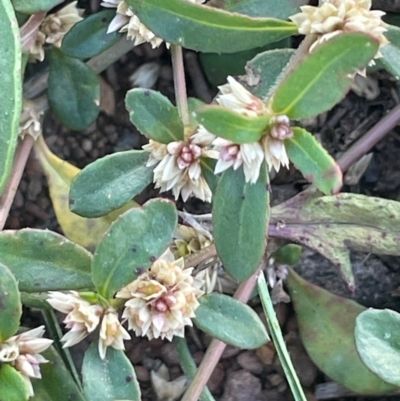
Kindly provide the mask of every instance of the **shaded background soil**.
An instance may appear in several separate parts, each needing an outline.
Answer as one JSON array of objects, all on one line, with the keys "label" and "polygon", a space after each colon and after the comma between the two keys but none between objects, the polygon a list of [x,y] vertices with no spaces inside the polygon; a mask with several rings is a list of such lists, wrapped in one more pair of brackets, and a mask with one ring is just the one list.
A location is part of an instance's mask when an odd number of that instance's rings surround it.
[{"label": "shaded background soil", "polygon": [[[47,144],[55,154],[81,168],[100,157],[118,151],[141,148],[146,141],[131,124],[124,106],[125,92],[133,87],[131,75],[148,62],[156,72],[156,81],[153,87],[174,101],[172,74],[169,52],[163,47],[154,50],[143,44],[126,55],[102,74],[102,110],[96,122],[83,132],[73,132],[65,128],[50,112],[45,116],[44,133]],[[317,135],[331,154],[337,156],[375,124],[390,110],[399,103],[400,89],[397,82],[386,72],[376,71],[369,75],[368,81],[361,80],[342,102],[329,112],[303,124]],[[272,344],[255,351],[244,351],[228,346],[209,383],[210,389],[219,401],[284,401],[292,398]],[[339,295],[352,297],[365,306],[400,308],[400,299],[392,294],[400,284],[400,259],[396,257],[381,257],[354,252],[352,259],[358,287],[354,294],[349,293],[333,266],[322,257],[306,249],[296,269],[305,278]],[[37,160],[32,155],[29,160],[6,225],[6,229],[18,229],[26,227],[45,228],[61,233],[50,201],[47,183]],[[343,191],[400,200],[400,128],[396,127],[373,150],[373,157],[365,172],[356,183],[344,187]],[[290,304],[278,304],[277,309],[278,317],[283,327],[290,352],[309,400],[324,399],[368,400],[372,398],[350,396],[346,391],[333,383],[318,370],[308,357],[300,342],[295,317]],[[135,338],[127,344],[127,353],[135,367],[145,401],[155,400],[156,396],[151,386],[150,373],[164,363],[168,367],[172,380],[182,375],[176,351],[171,343],[155,340],[150,342],[141,338]],[[188,51],[185,55],[187,74],[188,94],[209,102],[218,90],[204,76],[196,53]],[[292,168],[281,172],[272,179],[273,204],[277,204],[301,191],[308,183]],[[210,340],[207,336],[191,328],[187,333],[192,353],[199,364]],[[193,199],[177,206],[194,213],[210,212],[210,205]],[[25,310],[26,325],[41,319],[39,313],[33,310]],[[96,12],[100,1],[79,1],[88,12]],[[72,350],[78,364],[90,339]],[[150,187],[138,198],[142,202],[157,195],[157,191]],[[255,310],[262,316],[261,308],[257,300],[253,303]],[[374,399],[400,400],[398,395],[390,397],[379,397]],[[396,12],[397,2],[386,1]]]}]

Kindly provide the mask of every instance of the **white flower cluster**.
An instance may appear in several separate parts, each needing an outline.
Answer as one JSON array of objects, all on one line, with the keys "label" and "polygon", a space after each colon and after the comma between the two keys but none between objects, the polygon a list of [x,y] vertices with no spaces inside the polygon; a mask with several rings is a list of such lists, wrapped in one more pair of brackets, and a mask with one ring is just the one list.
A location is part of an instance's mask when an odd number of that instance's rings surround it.
[{"label": "white flower cluster", "polygon": [[[155,35],[155,34],[146,27],[134,13],[125,0],[105,0],[100,4],[104,7],[109,8],[117,8],[117,13],[116,15],[109,25],[107,33],[118,31],[122,33],[127,32],[127,38],[134,41],[134,45],[136,46],[146,42],[151,44],[152,48],[157,48],[162,44],[163,40]],[[193,3],[201,4],[206,0],[187,0]],[[169,47],[168,43],[165,44]]]},{"label": "white flower cluster", "polygon": [[43,61],[45,55],[43,46],[47,43],[57,47],[61,47],[62,40],[66,33],[78,22],[82,20],[83,10],[77,8],[77,1],[74,1],[53,14],[49,14],[42,22],[39,28],[35,43],[30,50],[29,62]]},{"label": "white flower cluster", "polygon": [[[172,190],[176,200],[181,193],[184,202],[192,195],[204,201],[211,201],[211,191],[201,172],[200,156],[206,156],[218,159],[215,168],[214,174],[220,173],[231,167],[236,170],[243,165],[245,177],[247,182],[255,183],[258,179],[263,161],[265,160],[270,170],[274,167],[277,172],[281,166],[289,167],[289,162],[285,148],[284,140],[293,136],[289,120],[286,116],[275,116],[271,122],[270,127],[260,140],[252,143],[236,144],[228,140],[217,137],[200,125],[188,141],[172,142],[166,145],[151,141],[142,148],[150,152],[148,166],[158,164],[154,171],[154,178],[155,186],[163,191]],[[263,101],[252,94],[233,78],[229,76],[227,84],[219,87],[220,93],[216,99],[219,105],[248,117],[258,117],[269,113]]]},{"label": "white flower cluster", "polygon": [[34,394],[32,384],[30,378],[41,379],[40,364],[48,362],[40,353],[46,350],[51,345],[53,341],[49,339],[43,338],[44,331],[44,326],[40,326],[40,327],[27,331],[15,336],[11,337],[4,342],[0,344],[0,365],[3,363],[8,363],[20,372],[26,383],[29,396],[33,396]]},{"label": "white flower cluster", "polygon": [[381,47],[389,43],[384,34],[387,30],[386,25],[381,18],[385,13],[378,10],[370,10],[371,6],[371,0],[321,0],[320,7],[306,6],[301,6],[301,12],[289,18],[298,26],[299,33],[304,34],[317,34],[318,38],[309,50],[312,51],[320,44],[343,32],[361,32],[372,36],[379,41]]}]

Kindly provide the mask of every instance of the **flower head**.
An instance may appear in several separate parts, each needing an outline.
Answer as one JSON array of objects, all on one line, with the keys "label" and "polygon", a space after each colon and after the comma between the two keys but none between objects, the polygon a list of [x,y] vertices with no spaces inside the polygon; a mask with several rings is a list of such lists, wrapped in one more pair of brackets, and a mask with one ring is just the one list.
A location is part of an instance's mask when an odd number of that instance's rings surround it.
[{"label": "flower head", "polygon": [[318,34],[318,39],[313,45],[310,50],[311,51],[321,43],[330,39],[340,33],[345,32],[359,32],[367,34],[379,41],[381,47],[389,42],[384,35],[387,25],[383,22],[381,18],[385,13],[377,10],[371,11],[371,0],[322,0],[320,7],[306,6],[301,7],[301,12],[289,18],[298,26],[299,33],[304,34]]},{"label": "flower head", "polygon": [[128,319],[129,329],[133,329],[137,336],[146,336],[150,339],[157,338],[172,340],[174,335],[184,337],[184,326],[192,324],[191,319],[195,317],[194,311],[199,305],[197,298],[204,294],[199,288],[202,283],[191,276],[193,268],[183,269],[183,258],[175,261],[172,252],[168,249],[152,266],[149,271],[143,274],[130,284],[117,293],[116,297],[126,299],[123,317]]},{"label": "flower head", "polygon": [[46,36],[43,32],[39,31],[38,30],[36,37],[34,45],[29,49],[29,62],[34,63],[37,61],[43,61],[45,57],[44,45],[46,41]]},{"label": "flower head", "polygon": [[39,327],[22,333],[9,338],[4,343],[0,344],[0,363],[8,363],[20,372],[26,383],[30,396],[34,395],[33,389],[30,379],[31,378],[41,379],[40,364],[48,362],[40,353],[46,350],[51,345],[53,341],[49,339],[42,338],[45,331],[43,326]]},{"label": "flower head", "polygon": [[212,194],[210,189],[202,174],[200,163],[200,157],[202,154],[202,147],[191,142],[179,141],[171,142],[167,145],[158,144],[152,140],[144,149],[151,151],[148,166],[160,162],[154,170],[154,179],[155,187],[160,189],[161,192],[172,190],[176,200],[181,193],[184,202],[191,196],[195,196],[200,199],[210,202]]}]

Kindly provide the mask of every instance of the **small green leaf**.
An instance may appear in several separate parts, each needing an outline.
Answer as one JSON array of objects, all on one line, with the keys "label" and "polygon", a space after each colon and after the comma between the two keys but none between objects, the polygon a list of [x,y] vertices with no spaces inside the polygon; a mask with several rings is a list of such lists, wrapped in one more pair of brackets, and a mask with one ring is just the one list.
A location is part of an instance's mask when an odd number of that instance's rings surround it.
[{"label": "small green leaf", "polygon": [[98,350],[98,343],[94,341],[86,352],[83,360],[82,373],[85,393],[88,401],[114,401],[118,400],[131,401],[141,401],[141,396],[140,389],[133,366],[123,351],[114,349],[108,346],[105,360],[101,360]]},{"label": "small green leaf", "polygon": [[386,382],[400,387],[400,314],[392,310],[387,309],[383,310],[369,309],[359,314],[356,320],[355,331],[355,339],[358,352],[362,360],[368,368]]},{"label": "small green leaf", "polygon": [[0,33],[2,50],[0,67],[1,65],[0,94],[1,99],[0,122],[0,197],[7,182],[12,166],[18,137],[19,121],[21,110],[22,99],[21,48],[21,41],[19,33],[18,25],[12,5],[10,0],[5,0],[0,2]]},{"label": "small green leaf", "polygon": [[266,99],[270,93],[276,86],[282,74],[288,65],[296,50],[290,49],[278,49],[276,50],[270,50],[259,54],[251,60],[247,62],[246,66],[247,76],[255,79],[257,83],[254,85],[245,85],[250,92],[261,99]]},{"label": "small green leaf", "polygon": [[351,249],[369,253],[388,255],[400,255],[400,229],[396,223],[400,217],[400,202],[356,194],[341,193],[335,196],[320,196],[319,191],[308,191],[304,192],[277,206],[272,209],[269,231],[269,235],[275,237],[297,242],[310,248],[329,259],[339,270],[343,278],[350,288],[354,288],[354,278],[350,256]]},{"label": "small green leaf", "polygon": [[149,157],[149,152],[133,150],[132,151],[120,152],[109,155],[95,161],[84,168],[73,180],[69,196],[70,200],[70,208],[73,212],[85,217],[95,217],[102,216],[120,207],[129,201],[143,190],[153,180],[153,167],[145,167]]},{"label": "small green leaf", "polygon": [[281,0],[277,2],[276,0],[213,0],[207,4],[229,11],[248,15],[254,17],[272,17],[285,20],[294,14],[300,11],[300,6],[308,4],[308,0]]},{"label": "small green leaf", "polygon": [[66,56],[58,48],[54,48],[50,51],[49,86],[48,94],[50,105],[57,116],[65,125],[74,130],[83,130],[93,122],[97,117],[99,110],[100,87],[97,75],[92,69],[83,62],[77,59]]},{"label": "small green leaf", "polygon": [[120,216],[111,226],[108,232],[98,246],[94,254],[92,266],[92,274],[93,280],[100,294],[107,299],[111,297],[124,286],[131,282],[154,262],[167,247],[171,240],[177,224],[177,214],[174,204],[165,199],[156,199],[148,202],[141,208],[132,209]]},{"label": "small green leaf", "polygon": [[210,158],[202,157],[201,160],[201,165],[202,173],[213,194],[215,194],[216,189],[218,185],[219,180],[221,176],[214,173],[215,170],[216,160]]},{"label": "small green leaf", "polygon": [[400,28],[395,26],[390,25],[386,28],[388,29],[385,35],[390,42],[390,43],[382,47],[380,51],[383,57],[378,61],[381,61],[385,68],[399,80],[400,74]]},{"label": "small green leaf", "polygon": [[296,120],[313,117],[330,109],[341,100],[349,89],[353,80],[352,75],[358,70],[366,66],[376,53],[378,49],[378,42],[370,36],[359,33],[347,33],[338,35],[320,46],[299,64],[277,88],[273,97],[272,108],[278,114],[286,115],[290,118]]},{"label": "small green leaf", "polygon": [[269,196],[267,187],[268,179],[264,163],[261,168],[259,180],[254,184],[246,183],[242,167],[235,171],[231,168],[223,173],[219,181],[214,198],[213,212],[214,238],[217,251],[227,272],[237,280],[241,281],[251,276],[256,270],[264,253],[267,222],[269,218]]},{"label": "small green leaf", "polygon": [[25,380],[21,374],[13,367],[7,364],[3,364],[0,367],[0,381],[1,397],[1,401],[24,401],[28,400],[29,396],[29,390]]},{"label": "small green leaf", "polygon": [[204,107],[206,104],[201,100],[196,98],[190,97],[189,96],[188,101],[189,117],[190,121],[190,125],[195,129],[198,125],[198,123],[194,116],[195,116],[195,111],[200,108]]},{"label": "small green leaf", "polygon": [[177,108],[164,96],[159,92],[147,89],[136,88],[127,92],[125,103],[126,107],[130,113],[130,120],[142,134],[151,139],[161,143],[167,144],[172,141],[176,141],[183,140],[184,131],[182,122],[179,116]]},{"label": "small green leaf", "polygon": [[279,264],[283,264],[291,266],[296,265],[299,260],[301,256],[302,251],[302,247],[296,244],[287,244],[278,249],[277,251],[273,253],[273,259],[274,257],[276,263]]},{"label": "small green leaf", "polygon": [[255,117],[253,118],[242,115],[220,106],[208,106],[196,111],[196,118],[198,122],[215,135],[229,140],[237,144],[252,143],[258,141],[264,133],[268,126],[270,119],[268,116]]},{"label": "small green leaf", "polygon": [[68,56],[75,58],[86,59],[94,57],[108,49],[120,39],[121,35],[119,32],[113,32],[108,34],[107,30],[110,23],[115,16],[115,11],[111,10],[106,10],[90,15],[90,16],[75,24],[65,36],[62,42],[61,51]]},{"label": "small green leaf", "polygon": [[36,13],[40,11],[48,11],[57,5],[63,2],[63,0],[12,0],[13,5],[15,10],[22,13],[27,14],[32,14]]},{"label": "small green leaf", "polygon": [[200,306],[195,310],[196,317],[194,320],[196,326],[206,333],[228,344],[244,349],[254,349],[260,347],[269,341],[268,335],[264,325],[256,313],[247,305],[229,296],[221,294],[212,293],[199,298]]},{"label": "small green leaf", "polygon": [[34,229],[23,229],[18,231],[8,230],[0,232],[0,262],[8,266],[18,282],[20,291],[31,292],[40,292],[52,290],[76,290],[94,287],[90,276],[91,254],[84,249],[60,235],[50,231]]},{"label": "small green leaf", "polygon": [[332,157],[327,152],[316,140],[313,135],[304,129],[297,127],[293,127],[294,137],[285,140],[285,145],[288,156],[295,166],[309,182],[313,183],[320,191],[327,195],[331,194],[335,194],[340,191],[342,184],[342,174],[340,168]]},{"label": "small green leaf", "polygon": [[39,365],[42,377],[40,380],[32,380],[35,395],[29,401],[86,401],[85,397],[84,397],[67,368],[61,357],[52,346],[41,354],[48,360],[48,363]]},{"label": "small green leaf", "polygon": [[365,308],[351,300],[336,296],[321,288],[307,282],[290,269],[290,273],[286,282],[294,305],[302,341],[310,357],[319,368],[332,379],[358,394],[376,395],[392,391],[396,388],[386,383],[365,366],[358,353],[354,338],[355,321],[357,317]]},{"label": "small green leaf", "polygon": [[269,43],[275,42],[296,33],[298,28],[293,23],[271,18],[261,18],[253,19],[244,15],[234,14],[221,10],[180,0],[127,0],[134,12],[147,27],[158,36],[170,43],[187,48],[204,52],[233,53],[262,46]]},{"label": "small green leaf", "polygon": [[22,306],[17,282],[10,270],[7,267],[0,263],[0,278],[1,276],[0,285],[0,343],[6,340],[15,334],[19,328],[22,311]]}]

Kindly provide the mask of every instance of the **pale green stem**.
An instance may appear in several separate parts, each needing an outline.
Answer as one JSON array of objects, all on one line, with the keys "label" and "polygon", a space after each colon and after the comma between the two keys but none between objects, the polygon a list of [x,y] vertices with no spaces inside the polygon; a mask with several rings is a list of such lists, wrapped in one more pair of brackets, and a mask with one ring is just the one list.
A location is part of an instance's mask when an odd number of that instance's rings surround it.
[{"label": "pale green stem", "polygon": [[296,401],[308,401],[304,393],[290,358],[280,327],[269,292],[265,278],[264,273],[260,272],[258,279],[258,290],[270,332],[280,361],[293,395]]},{"label": "pale green stem", "polygon": [[[174,85],[176,101],[177,106],[179,114],[185,127],[189,125],[189,115],[187,97],[185,75],[183,60],[183,54],[182,47],[177,45],[171,45],[171,52],[172,62],[174,81]],[[185,139],[187,139],[186,136],[185,134]]]}]

